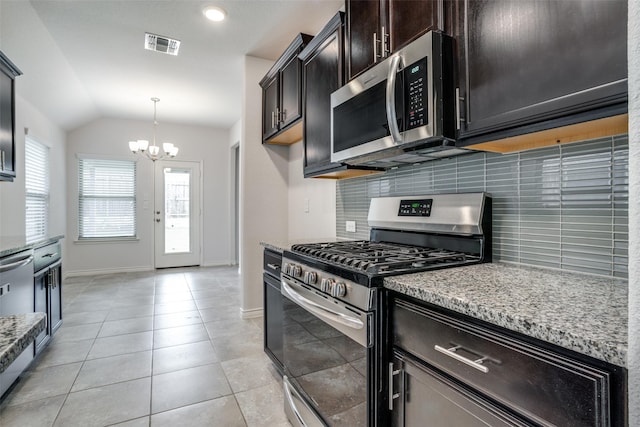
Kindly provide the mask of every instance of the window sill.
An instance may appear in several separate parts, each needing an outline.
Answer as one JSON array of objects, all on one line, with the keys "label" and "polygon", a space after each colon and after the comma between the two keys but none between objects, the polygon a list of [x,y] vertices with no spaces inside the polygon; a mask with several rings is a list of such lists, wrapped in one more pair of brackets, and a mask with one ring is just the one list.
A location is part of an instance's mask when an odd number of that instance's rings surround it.
[{"label": "window sill", "polygon": [[140,239],[136,237],[114,237],[112,238],[90,238],[78,239],[74,240],[74,244],[81,244],[79,245],[88,244],[109,244],[126,243],[131,242],[131,243],[140,241]]}]

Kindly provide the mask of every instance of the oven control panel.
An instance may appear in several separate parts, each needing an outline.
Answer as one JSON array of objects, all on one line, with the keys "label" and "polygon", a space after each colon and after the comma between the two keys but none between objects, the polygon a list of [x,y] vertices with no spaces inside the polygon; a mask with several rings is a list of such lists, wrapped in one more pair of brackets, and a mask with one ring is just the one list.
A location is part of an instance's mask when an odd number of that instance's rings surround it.
[{"label": "oven control panel", "polygon": [[311,287],[317,291],[337,299],[351,304],[363,310],[370,310],[371,308],[373,299],[370,294],[371,289],[366,286],[360,285],[351,281],[299,262],[284,258],[281,272],[283,276],[294,279]]},{"label": "oven control panel", "polygon": [[423,199],[417,200],[401,200],[399,208],[398,216],[407,216],[428,217],[431,215],[431,211],[433,202],[433,199]]},{"label": "oven control panel", "polygon": [[316,271],[308,270],[309,266],[304,268],[301,265],[292,263],[285,263],[283,269],[283,273],[299,280],[308,285],[316,285],[313,287],[319,287],[321,291],[331,295],[332,297],[339,298],[345,297],[347,292],[347,287],[345,282],[334,278],[323,278],[318,281],[318,274]]}]

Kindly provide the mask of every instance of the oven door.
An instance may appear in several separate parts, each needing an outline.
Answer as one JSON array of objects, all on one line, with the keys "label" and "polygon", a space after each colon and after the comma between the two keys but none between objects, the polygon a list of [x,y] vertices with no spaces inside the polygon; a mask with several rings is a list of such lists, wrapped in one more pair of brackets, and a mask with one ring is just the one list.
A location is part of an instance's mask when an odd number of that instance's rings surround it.
[{"label": "oven door", "polygon": [[367,365],[368,351],[372,343],[371,335],[373,315],[356,309],[323,294],[310,287],[283,275],[282,286],[284,320],[283,337],[285,409],[290,422],[295,426],[365,427],[367,423]]}]

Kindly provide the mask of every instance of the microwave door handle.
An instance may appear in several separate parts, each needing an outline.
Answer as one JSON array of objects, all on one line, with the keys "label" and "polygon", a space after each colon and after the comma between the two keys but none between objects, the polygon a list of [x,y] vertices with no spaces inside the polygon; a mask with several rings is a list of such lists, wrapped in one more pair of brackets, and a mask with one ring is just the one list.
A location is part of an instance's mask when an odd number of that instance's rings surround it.
[{"label": "microwave door handle", "polygon": [[401,137],[399,128],[397,122],[397,116],[395,102],[395,87],[397,75],[401,60],[400,55],[394,55],[390,60],[390,64],[386,89],[386,107],[387,119],[391,136],[395,145],[401,143]]}]

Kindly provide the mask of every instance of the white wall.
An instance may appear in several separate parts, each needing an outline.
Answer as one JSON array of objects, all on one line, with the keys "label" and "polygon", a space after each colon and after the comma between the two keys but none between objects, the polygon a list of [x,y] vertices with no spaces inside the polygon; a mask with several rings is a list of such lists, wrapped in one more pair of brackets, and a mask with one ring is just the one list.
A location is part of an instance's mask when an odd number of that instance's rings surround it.
[{"label": "white wall", "polygon": [[[0,182],[0,234],[1,238],[9,238],[13,241],[24,241],[25,229],[24,149],[25,145],[25,128],[29,128],[29,136],[50,148],[51,183],[49,213],[49,236],[66,234],[66,218],[65,153],[66,133],[34,107],[31,99],[26,95],[34,93],[34,88],[42,84],[43,80],[55,81],[58,76],[44,75],[48,72],[39,61],[44,59],[40,56],[32,57],[32,52],[24,47],[25,39],[37,40],[37,46],[50,54],[46,59],[57,60],[57,51],[48,33],[42,31],[42,26],[37,16],[28,2],[12,2],[0,1],[0,50],[13,61],[24,74],[16,78],[16,115],[16,179],[12,182]],[[63,271],[67,265],[63,262]]]},{"label": "white wall", "polygon": [[242,113],[242,128],[240,146],[240,264],[242,279],[242,298],[241,313],[245,317],[262,315],[262,257],[263,249],[260,245],[260,241],[281,241],[288,236],[288,146],[270,146],[262,145],[261,119],[262,97],[261,89],[258,83],[274,63],[246,55],[244,65],[244,75]]},{"label": "white wall", "polygon": [[629,324],[628,328],[629,346],[628,358],[629,388],[629,398],[628,402],[630,419],[629,426],[640,426],[640,278],[640,265],[637,256],[640,252],[640,89],[640,3],[636,0],[628,0],[628,44],[629,88],[629,195],[629,258]]},{"label": "white wall", "polygon": [[312,179],[303,177],[303,143],[299,142],[289,146],[289,170],[288,175],[289,191],[288,195],[289,199],[288,212],[289,222],[288,237],[290,241],[305,239],[334,239],[336,232],[336,181],[329,179]]},{"label": "white wall", "polygon": [[[69,133],[67,156],[67,202],[68,210],[67,268],[70,275],[127,271],[148,270],[153,268],[153,164],[150,160],[142,158],[138,160],[137,176],[138,182],[138,242],[77,243],[77,154],[96,155],[122,159],[137,159],[128,149],[128,141],[132,139],[152,139],[152,122],[115,119],[99,119]],[[229,251],[229,212],[227,208],[229,181],[228,156],[228,131],[205,127],[160,122],[157,129],[158,142],[171,141],[181,149],[175,160],[186,161],[202,161],[203,182],[202,219],[202,265],[228,265],[231,261]],[[144,201],[148,201],[146,209]]]},{"label": "white wall", "polygon": [[[16,91],[18,95],[16,99],[16,179],[12,182],[0,182],[0,236],[13,239],[24,240],[25,230],[25,192],[24,169],[25,135],[25,128],[28,128],[29,137],[49,147],[51,184],[50,189],[49,222],[49,236],[66,234],[66,201],[65,170],[66,170],[65,145],[66,136],[64,132],[45,117],[29,103],[19,96],[21,83],[19,79],[16,83]],[[67,269],[65,261],[62,268]]]}]

